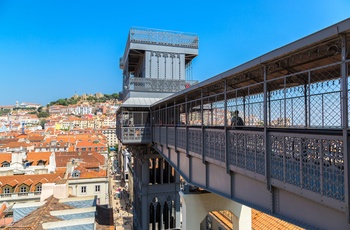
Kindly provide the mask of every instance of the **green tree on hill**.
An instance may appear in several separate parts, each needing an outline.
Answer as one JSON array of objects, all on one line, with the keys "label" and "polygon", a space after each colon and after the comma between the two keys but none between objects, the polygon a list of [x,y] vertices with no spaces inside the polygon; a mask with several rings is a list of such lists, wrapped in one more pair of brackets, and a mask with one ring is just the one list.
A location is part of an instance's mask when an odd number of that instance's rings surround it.
[{"label": "green tree on hill", "polygon": [[[48,104],[48,106],[55,105],[61,105],[65,106],[78,104],[83,99],[80,97],[70,97],[72,98],[58,99],[57,101],[53,101]],[[112,94],[104,94],[103,97],[98,98],[94,96],[88,96],[86,100],[90,102],[90,103],[105,102],[108,100],[116,100],[119,98],[119,94],[118,93],[114,93]]]}]

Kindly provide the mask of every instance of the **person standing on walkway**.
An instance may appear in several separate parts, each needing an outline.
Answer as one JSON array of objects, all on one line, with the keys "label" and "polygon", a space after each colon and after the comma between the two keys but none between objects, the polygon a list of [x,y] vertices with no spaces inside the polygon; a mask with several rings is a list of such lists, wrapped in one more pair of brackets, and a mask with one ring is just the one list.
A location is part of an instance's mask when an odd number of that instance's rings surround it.
[{"label": "person standing on walkway", "polygon": [[232,116],[231,121],[231,127],[241,126],[245,126],[244,125],[243,119],[239,116],[239,111],[237,110],[235,110]]}]

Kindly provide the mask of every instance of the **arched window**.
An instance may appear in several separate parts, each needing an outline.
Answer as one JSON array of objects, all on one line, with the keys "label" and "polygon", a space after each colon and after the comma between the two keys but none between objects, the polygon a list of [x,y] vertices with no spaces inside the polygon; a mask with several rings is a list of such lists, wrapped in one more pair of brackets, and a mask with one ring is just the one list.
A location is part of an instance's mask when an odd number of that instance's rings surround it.
[{"label": "arched window", "polygon": [[40,184],[39,183],[36,187],[36,192],[41,192],[42,190],[42,185]]},{"label": "arched window", "polygon": [[10,167],[10,163],[6,161],[2,162],[2,167]]}]

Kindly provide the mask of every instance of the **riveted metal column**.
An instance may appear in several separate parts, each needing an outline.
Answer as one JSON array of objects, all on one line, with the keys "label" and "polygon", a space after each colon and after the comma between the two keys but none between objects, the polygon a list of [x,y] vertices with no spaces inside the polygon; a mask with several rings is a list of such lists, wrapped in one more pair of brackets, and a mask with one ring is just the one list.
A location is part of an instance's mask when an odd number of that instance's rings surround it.
[{"label": "riveted metal column", "polygon": [[186,125],[185,127],[186,129],[186,156],[189,157],[189,132],[187,122],[187,93],[185,96],[185,115],[186,123],[185,121]]},{"label": "riveted metal column", "polygon": [[[311,115],[310,112],[311,112],[310,107],[310,100],[309,102],[310,97],[308,88],[306,84],[304,84],[304,101],[305,117],[305,127],[307,127],[311,124],[309,123]],[[311,74],[309,70],[308,75],[308,83],[310,83],[310,74]]]},{"label": "riveted metal column", "polygon": [[341,94],[342,100],[342,124],[343,136],[344,170],[344,189],[345,199],[346,211],[347,221],[350,222],[350,193],[349,189],[350,181],[349,175],[350,167],[350,152],[349,154],[350,149],[349,142],[350,144],[348,133],[348,86],[347,67],[346,58],[347,50],[346,43],[347,39],[345,34],[342,34],[341,37],[341,78],[341,83],[342,83],[341,87],[342,96]]},{"label": "riveted metal column", "polygon": [[[175,144],[174,148],[175,146],[175,150],[177,150],[177,128],[174,124],[174,137],[175,141],[174,146]],[[175,105],[174,107],[174,114],[175,112]],[[175,103],[175,98],[174,100],[174,105]]]},{"label": "riveted metal column", "polygon": [[[211,125],[214,125],[214,120],[213,116],[214,118],[213,107],[213,103],[210,103],[211,109],[210,107],[210,112],[211,120],[210,118]],[[209,119],[208,120],[209,122]]]},{"label": "riveted metal column", "polygon": [[159,145],[160,141],[160,138],[161,126],[163,123],[161,115],[162,115],[160,108],[160,104],[158,107],[159,115],[159,117],[160,121],[158,125],[158,133],[157,142]]},{"label": "riveted metal column", "polygon": [[164,184],[164,170],[165,172],[164,167],[164,158],[160,158],[159,162],[160,176],[160,184]]},{"label": "riveted metal column", "polygon": [[229,175],[230,172],[229,167],[229,149],[228,140],[229,140],[228,136],[228,132],[227,125],[228,127],[227,120],[227,82],[225,79],[224,84],[224,124],[225,140],[225,155],[226,167],[226,171]]},{"label": "riveted metal column", "polygon": [[307,127],[311,124],[310,122],[311,116],[310,112],[311,114],[311,94],[310,90],[311,80],[311,71],[308,71],[308,87],[306,88],[307,90],[307,94],[305,89],[305,97],[307,96],[308,99],[307,100],[308,105],[309,106],[305,107],[305,118],[306,124],[305,122],[305,127]]},{"label": "riveted metal column", "polygon": [[205,133],[203,118],[203,90],[201,87],[201,107],[200,105],[201,111],[201,125],[202,141],[202,145],[201,149],[202,153],[202,162],[205,163],[205,151],[204,149],[205,145],[205,141],[204,143],[205,139],[205,135],[204,131]]},{"label": "riveted metal column", "polygon": [[267,123],[268,111],[267,106],[268,108],[268,103],[267,99],[269,95],[268,96],[267,77],[267,68],[268,67],[264,66],[264,132],[265,156],[265,171],[266,183],[267,189],[271,191],[271,169],[270,171],[271,163],[271,151],[270,144],[269,135],[267,127]]},{"label": "riveted metal column", "polygon": [[168,147],[168,113],[167,104],[166,102],[165,108],[165,112],[166,120],[165,125],[166,123],[166,133],[165,136],[166,134],[165,142],[166,140],[165,146]]},{"label": "riveted metal column", "polygon": [[[244,95],[243,98],[243,120],[245,125],[247,125],[246,122],[246,95]],[[248,89],[249,91],[249,88]]]}]

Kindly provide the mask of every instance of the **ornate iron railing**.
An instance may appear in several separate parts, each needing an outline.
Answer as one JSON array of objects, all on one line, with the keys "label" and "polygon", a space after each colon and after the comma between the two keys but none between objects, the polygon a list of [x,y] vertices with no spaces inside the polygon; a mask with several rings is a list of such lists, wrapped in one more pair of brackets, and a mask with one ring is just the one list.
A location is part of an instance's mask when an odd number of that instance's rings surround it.
[{"label": "ornate iron railing", "polygon": [[164,79],[142,78],[137,78],[131,77],[133,78],[129,78],[127,83],[126,84],[126,91],[131,91],[152,92],[177,92],[183,90],[192,86],[198,83],[198,81],[192,80],[182,80]]},{"label": "ornate iron railing", "polygon": [[[255,177],[256,173],[265,176],[266,171],[265,164],[267,161],[271,162],[271,178],[273,184],[282,184],[287,183],[296,187],[314,192],[324,196],[342,201],[345,199],[344,186],[344,150],[342,136],[316,134],[318,135],[274,132],[269,132],[268,158],[266,160],[264,140],[264,132],[260,131],[234,130],[228,130],[226,139],[224,129],[217,129],[205,128],[204,133],[200,127],[189,127],[187,133],[185,127],[159,127],[154,127],[154,137],[159,137],[152,140],[158,144],[167,145],[166,140],[168,140],[168,146],[173,148],[176,140],[176,149],[197,157],[203,154],[202,149],[204,149],[204,156],[206,161],[214,160],[223,166],[227,161],[229,166],[239,169],[251,172],[246,174]],[[225,139],[227,140],[227,160],[225,154]],[[204,144],[202,140],[204,134]]]},{"label": "ornate iron railing", "polygon": [[133,127],[121,126],[117,126],[117,136],[122,142],[123,143],[127,144],[130,143],[149,143],[151,140],[151,136],[150,127],[148,126],[137,126]]},{"label": "ornate iron railing", "polygon": [[161,45],[165,45],[183,47],[193,48],[198,49],[198,36],[194,34],[188,33],[170,31],[154,29],[142,28],[131,28],[129,34],[129,41],[135,43],[143,43]]}]

